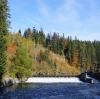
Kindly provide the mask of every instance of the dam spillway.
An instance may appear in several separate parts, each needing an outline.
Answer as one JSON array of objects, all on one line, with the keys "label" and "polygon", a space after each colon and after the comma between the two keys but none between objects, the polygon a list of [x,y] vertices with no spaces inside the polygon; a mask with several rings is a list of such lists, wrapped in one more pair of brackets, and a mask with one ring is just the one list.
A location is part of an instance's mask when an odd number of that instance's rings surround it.
[{"label": "dam spillway", "polygon": [[30,83],[68,83],[66,82],[75,83],[81,83],[83,81],[80,81],[78,77],[29,77],[31,78],[27,78],[29,79],[25,82]]}]

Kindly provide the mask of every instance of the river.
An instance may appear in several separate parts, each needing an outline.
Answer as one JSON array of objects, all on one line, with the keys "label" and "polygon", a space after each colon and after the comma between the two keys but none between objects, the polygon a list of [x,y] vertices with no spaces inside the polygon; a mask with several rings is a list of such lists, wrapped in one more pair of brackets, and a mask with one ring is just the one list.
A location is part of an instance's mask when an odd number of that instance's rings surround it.
[{"label": "river", "polygon": [[15,84],[9,87],[2,88],[2,90],[0,92],[0,99],[100,99],[100,83],[95,80],[93,84],[81,82],[76,82],[76,83],[72,81],[73,82],[58,82],[48,83],[50,82],[46,83],[41,82],[39,83],[34,83],[30,82],[22,83]]}]

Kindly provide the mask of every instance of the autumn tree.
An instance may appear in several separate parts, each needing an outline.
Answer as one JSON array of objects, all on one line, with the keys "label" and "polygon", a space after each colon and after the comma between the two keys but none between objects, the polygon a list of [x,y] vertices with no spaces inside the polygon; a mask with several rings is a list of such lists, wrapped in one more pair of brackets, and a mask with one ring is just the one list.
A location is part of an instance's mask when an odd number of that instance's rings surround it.
[{"label": "autumn tree", "polygon": [[17,50],[16,52],[16,56],[17,57],[13,58],[12,63],[13,61],[12,68],[12,72],[14,72],[16,77],[19,79],[21,79],[23,77],[28,77],[32,76],[32,71],[31,70],[33,65],[31,64],[33,64],[32,60],[29,56],[27,48],[24,47],[26,46],[20,45]]}]

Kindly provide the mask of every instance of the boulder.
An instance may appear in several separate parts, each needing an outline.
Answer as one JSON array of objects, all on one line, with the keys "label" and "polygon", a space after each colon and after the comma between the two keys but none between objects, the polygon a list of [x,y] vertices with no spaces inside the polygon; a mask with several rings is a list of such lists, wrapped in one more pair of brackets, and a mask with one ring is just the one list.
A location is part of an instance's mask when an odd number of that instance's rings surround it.
[{"label": "boulder", "polygon": [[81,73],[80,80],[85,81],[86,81],[87,77],[87,73],[83,73],[82,75]]},{"label": "boulder", "polygon": [[14,83],[18,83],[20,81],[16,78],[8,77],[4,79],[4,80],[0,85],[0,87],[7,87],[13,85]]},{"label": "boulder", "polygon": [[5,78],[4,82],[4,86],[9,86],[13,84],[14,82],[13,78],[9,77],[7,78]]},{"label": "boulder", "polygon": [[87,77],[87,73],[82,73],[84,74],[81,74],[79,78],[80,78],[80,80],[85,82],[92,83],[93,83],[93,79]]}]

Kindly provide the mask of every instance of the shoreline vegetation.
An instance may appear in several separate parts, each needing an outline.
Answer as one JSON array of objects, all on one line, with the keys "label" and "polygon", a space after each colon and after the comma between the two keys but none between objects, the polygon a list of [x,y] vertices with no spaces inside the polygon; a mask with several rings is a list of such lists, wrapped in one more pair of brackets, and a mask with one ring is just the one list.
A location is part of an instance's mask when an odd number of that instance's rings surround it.
[{"label": "shoreline vegetation", "polygon": [[8,4],[8,0],[0,0],[0,15],[3,17],[0,17],[0,65],[0,83],[4,83],[8,82],[8,84],[13,83],[15,78],[15,83],[18,79],[18,81],[24,80],[23,81],[27,78],[34,76],[47,76],[52,75],[56,76],[61,75],[61,76],[79,74],[83,73],[86,71],[94,73],[92,74],[99,73],[100,73],[100,47],[100,41],[85,41],[79,40],[76,36],[73,40],[71,36],[65,37],[63,32],[63,35],[58,35],[60,34],[55,32],[53,33],[47,33],[49,34],[44,33],[43,28],[39,30],[37,30],[34,26],[33,29],[27,28],[24,33],[21,32],[21,28],[18,32],[14,33],[13,33],[9,31],[10,22],[9,21],[10,15],[9,11],[10,11]]},{"label": "shoreline vegetation", "polygon": [[[27,39],[24,35],[22,36],[20,32],[22,31],[17,32],[19,33],[12,34],[10,31],[7,36],[7,44],[6,42],[7,48],[6,52],[7,58],[7,65],[6,69],[7,71],[4,76],[5,78],[7,74],[10,77],[20,79],[24,77],[28,78],[34,75],[35,76],[48,76],[50,75],[55,76],[60,75],[62,76],[67,75],[67,76],[71,74],[72,75],[76,74],[80,74],[86,70],[89,70],[87,71],[92,72],[94,70],[95,64],[88,64],[90,65],[83,64],[87,60],[85,60],[79,64],[78,63],[80,59],[81,58],[78,58],[80,55],[79,53],[74,55],[76,58],[72,58],[71,63],[69,62],[67,57],[68,57],[68,46],[70,43],[68,38],[65,39],[66,44],[67,44],[64,49],[62,55],[53,52],[51,47],[50,50],[48,46],[45,46],[37,41],[39,43],[36,43],[36,40],[32,40],[29,36]],[[76,40],[72,40],[72,42],[78,42],[77,38]],[[41,33],[39,33],[37,38],[39,38]],[[31,36],[33,32],[31,30]],[[99,69],[100,68],[97,68],[97,72]],[[52,43],[51,44],[50,46],[52,47]],[[84,44],[86,44],[85,41]],[[46,37],[45,40],[47,39]],[[47,43],[46,41],[45,44]],[[52,42],[52,40],[50,41]],[[66,47],[67,49],[65,49]],[[80,41],[79,42],[80,44]],[[91,43],[92,45],[92,42]],[[73,49],[73,46],[72,47]],[[85,67],[82,67],[83,66]]]}]

